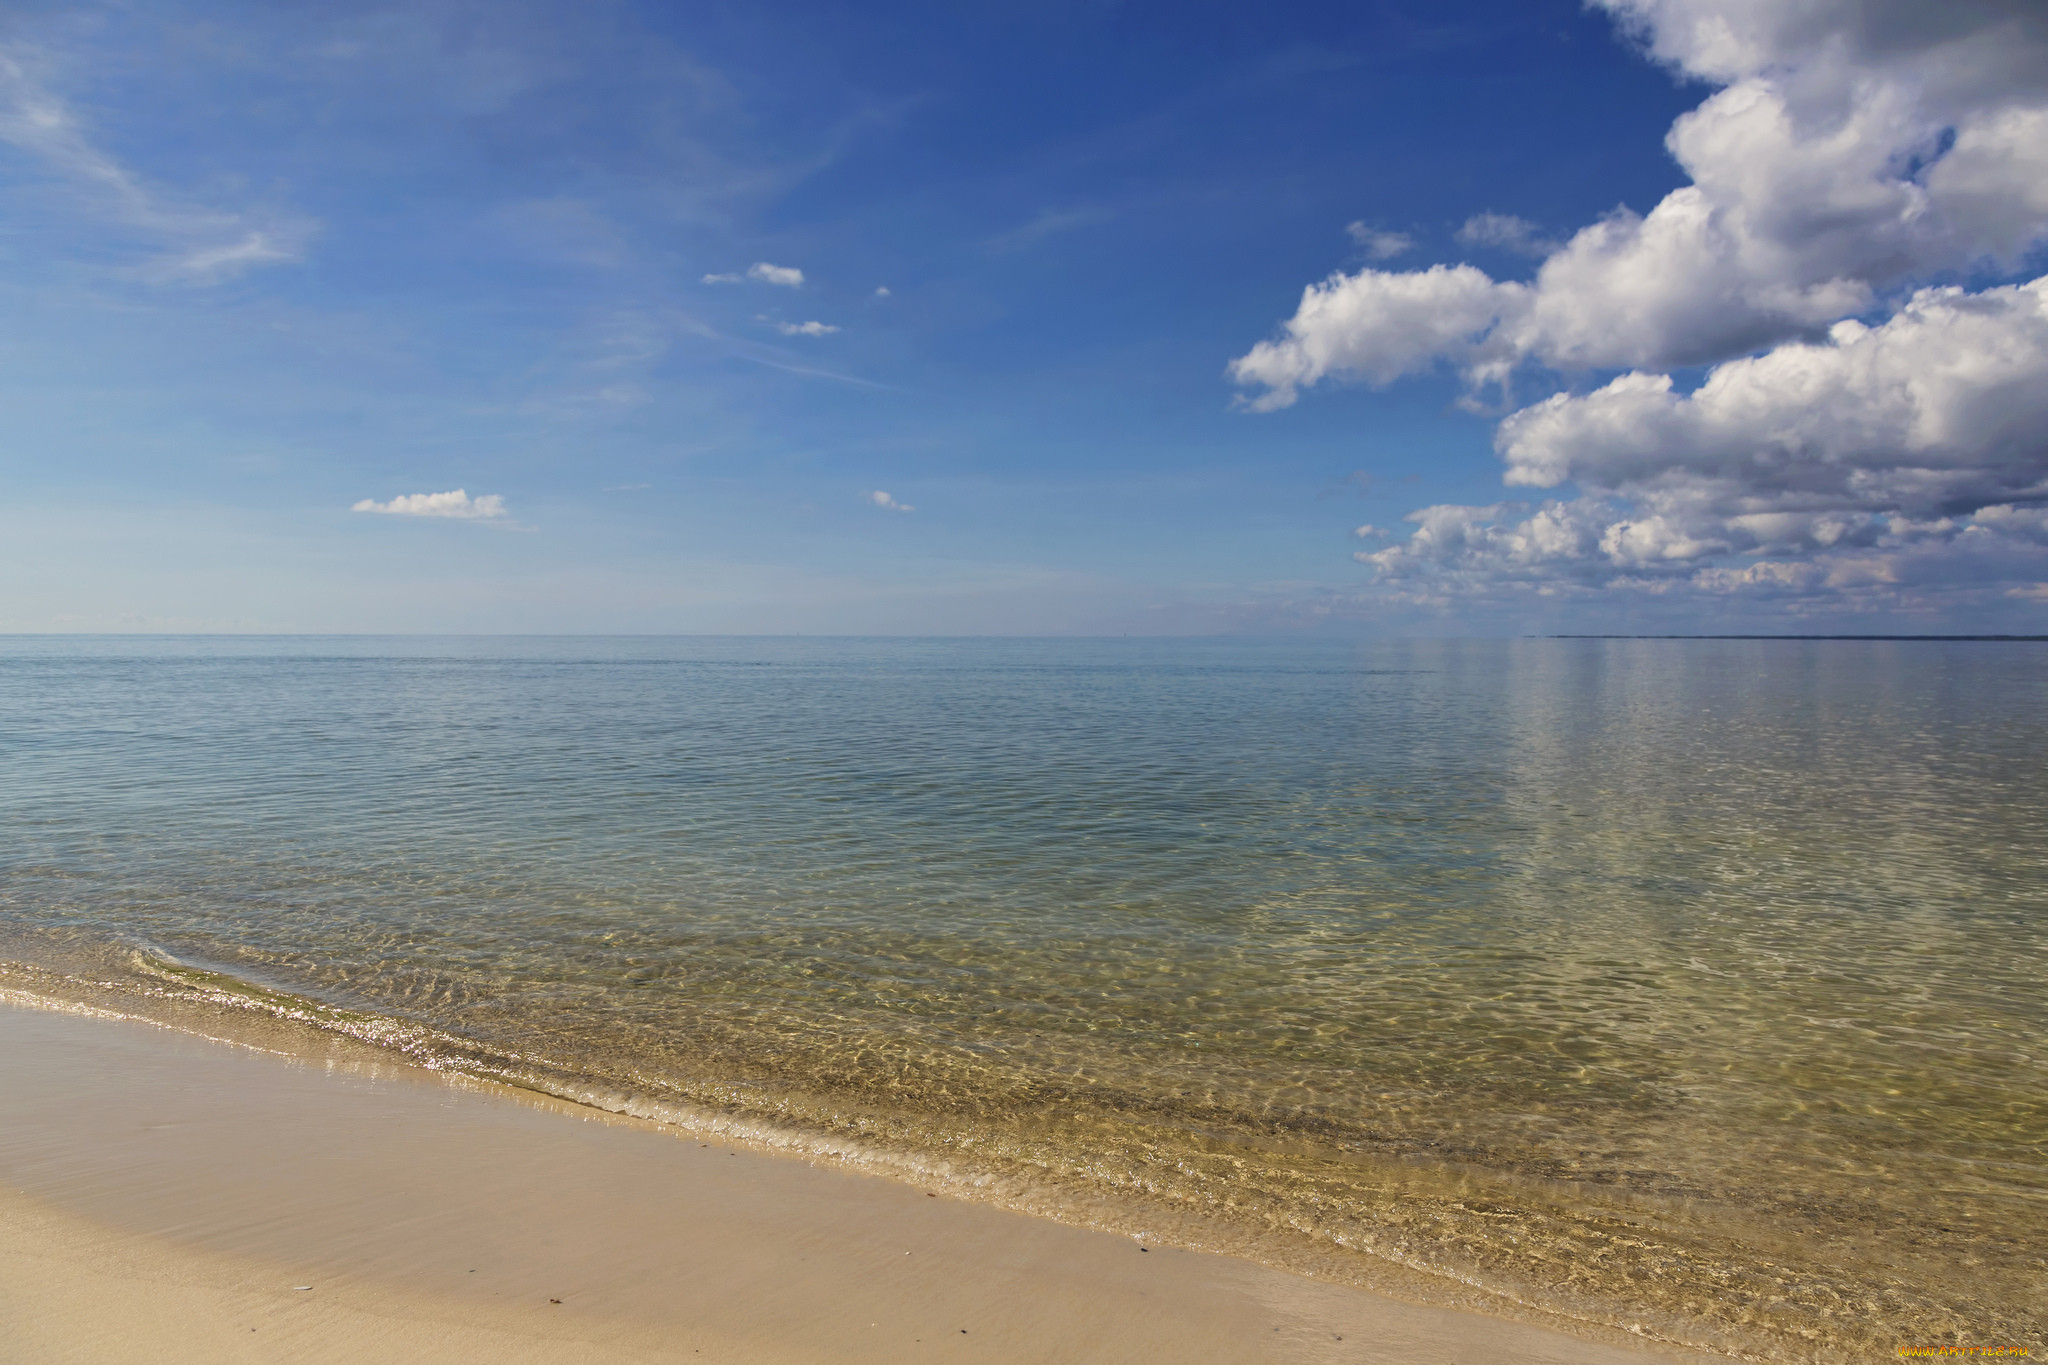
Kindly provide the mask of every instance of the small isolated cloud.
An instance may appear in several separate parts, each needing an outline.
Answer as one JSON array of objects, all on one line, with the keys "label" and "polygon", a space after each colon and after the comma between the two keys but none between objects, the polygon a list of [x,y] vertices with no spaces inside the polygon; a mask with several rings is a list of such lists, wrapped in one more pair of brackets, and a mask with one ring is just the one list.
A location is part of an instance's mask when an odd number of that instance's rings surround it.
[{"label": "small isolated cloud", "polygon": [[891,296],[891,290],[885,286],[879,286],[874,292],[876,297],[881,298],[885,298]]},{"label": "small isolated cloud", "polygon": [[1357,527],[1352,533],[1356,538],[1365,539],[1378,538],[1386,536],[1391,533],[1387,529],[1371,524],[1364,524]]},{"label": "small isolated cloud", "polygon": [[801,287],[806,280],[800,268],[780,266],[765,262],[756,262],[743,274],[732,272],[713,272],[702,275],[699,280],[705,284],[739,284],[748,279],[767,284],[793,288]]},{"label": "small isolated cloud", "polygon": [[473,499],[462,488],[445,492],[400,495],[382,503],[366,498],[352,505],[351,511],[390,515],[466,519],[492,519],[507,516],[502,496],[494,494],[479,496]]},{"label": "small isolated cloud", "polygon": [[1334,374],[1384,386],[1404,375],[1430,369],[1442,355],[1468,353],[1477,336],[1496,325],[1503,311],[1501,292],[1522,289],[1518,284],[1498,285],[1471,265],[1438,265],[1421,272],[1388,272],[1366,269],[1353,276],[1335,275],[1306,289],[1296,316],[1284,325],[1283,337],[1259,343],[1230,365],[1230,373],[1242,386],[1261,385],[1267,391],[1244,402],[1252,411],[1269,411],[1292,405],[1301,389]]},{"label": "small isolated cloud", "polygon": [[779,322],[775,324],[778,331],[787,336],[822,336],[832,334],[842,330],[837,326],[813,320],[800,323]]},{"label": "small isolated cloud", "polygon": [[1455,238],[1461,245],[1498,249],[1538,257],[1546,256],[1558,249],[1559,243],[1545,236],[1536,224],[1520,217],[1488,212],[1472,216],[1456,230]]},{"label": "small isolated cloud", "polygon": [[1407,234],[1373,228],[1362,221],[1355,221],[1346,226],[1346,233],[1374,260],[1384,260],[1399,256],[1409,251],[1414,245],[1413,238]]},{"label": "small isolated cloud", "polygon": [[863,500],[880,509],[909,513],[916,510],[913,506],[899,502],[886,492],[877,490],[862,493]]}]

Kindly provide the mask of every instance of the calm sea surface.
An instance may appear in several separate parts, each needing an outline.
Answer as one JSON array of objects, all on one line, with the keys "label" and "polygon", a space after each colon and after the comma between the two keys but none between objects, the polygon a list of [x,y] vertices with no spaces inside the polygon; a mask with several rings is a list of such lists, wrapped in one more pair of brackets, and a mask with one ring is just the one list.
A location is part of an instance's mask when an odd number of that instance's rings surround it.
[{"label": "calm sea surface", "polygon": [[1914,642],[1542,641],[1400,643],[666,639],[100,639],[0,638],[0,951],[158,990],[236,990],[201,971],[365,1015],[418,1051],[618,1105],[710,1112],[984,1197],[1366,1279],[1390,1262],[1677,1340],[1820,1358],[1916,1344],[2040,1345],[2048,1293],[2048,645]]}]

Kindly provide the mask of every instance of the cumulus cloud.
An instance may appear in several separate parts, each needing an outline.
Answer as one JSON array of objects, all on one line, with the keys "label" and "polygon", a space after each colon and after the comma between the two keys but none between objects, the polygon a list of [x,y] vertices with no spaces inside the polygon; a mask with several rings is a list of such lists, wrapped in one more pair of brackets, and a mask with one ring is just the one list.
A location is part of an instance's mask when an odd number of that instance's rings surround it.
[{"label": "cumulus cloud", "polygon": [[1999,589],[2006,596],[2032,600],[2032,585],[2048,575],[2048,545],[2031,508],[1994,504],[1971,515],[1918,522],[1897,513],[1802,527],[1825,550],[1717,562],[1668,524],[1597,499],[1573,499],[1531,504],[1508,502],[1483,507],[1444,505],[1420,509],[1407,517],[1417,528],[1405,542],[1353,557],[1375,569],[1383,592],[1394,599],[1437,603],[1531,592],[1547,598],[1622,593],[1762,600],[1796,612],[1937,607]]},{"label": "cumulus cloud", "polygon": [[898,502],[888,492],[876,490],[861,493],[862,500],[880,509],[909,513],[917,510],[912,506]]},{"label": "cumulus cloud", "polygon": [[1758,518],[1854,512],[1936,516],[2018,498],[2048,497],[2048,278],[1973,294],[1954,287],[1919,291],[1881,327],[1841,321],[1822,344],[1793,343],[1715,367],[1695,392],[1680,395],[1668,375],[1630,371],[1590,394],[1556,396],[1507,417],[1496,436],[1509,484],[1548,488],[1568,481],[1667,510],[1717,517]]},{"label": "cumulus cloud", "polygon": [[1294,403],[1299,389],[1335,373],[1380,384],[1433,367],[1441,358],[1466,356],[1501,318],[1503,299],[1524,292],[1519,285],[1497,285],[1473,266],[1435,266],[1420,272],[1385,272],[1368,269],[1349,276],[1340,274],[1308,287],[1282,338],[1261,343],[1232,363],[1230,374],[1242,385],[1263,385],[1265,392],[1246,401],[1254,411],[1271,411]]},{"label": "cumulus cloud", "polygon": [[776,265],[764,262],[758,262],[749,267],[746,273],[748,278],[772,285],[795,288],[803,285],[805,278],[801,269]]},{"label": "cumulus cloud", "polygon": [[1360,220],[1347,225],[1346,232],[1373,260],[1386,260],[1405,254],[1414,246],[1413,238],[1407,234],[1373,228]]},{"label": "cumulus cloud", "polygon": [[1425,507],[1408,518],[1418,528],[1404,541],[1358,558],[1393,587],[1427,584],[1430,592],[1690,587],[1703,592],[1775,597],[1900,595],[1920,581],[2036,577],[2048,571],[2048,489],[2048,278],[1971,293],[1955,287],[1921,290],[1879,327],[1844,320],[1820,343],[1790,343],[1715,367],[1696,390],[1683,394],[1668,375],[1631,371],[1586,394],[1559,394],[1508,416],[1495,434],[1508,485],[1542,489],[1574,485],[1580,496],[1541,503]]},{"label": "cumulus cloud", "polygon": [[492,519],[507,516],[502,496],[494,494],[480,495],[472,499],[462,488],[445,492],[400,495],[382,503],[366,498],[352,505],[351,511],[389,515],[467,519]]},{"label": "cumulus cloud", "polygon": [[[1442,337],[1407,368],[1438,359],[1460,365],[1474,381],[1496,380],[1525,363],[1571,370],[1708,364],[1783,341],[1820,336],[1833,321],[1868,310],[1887,290],[1943,271],[2015,263],[2048,236],[2048,11],[2032,0],[1981,0],[1933,7],[1916,0],[1598,0],[1665,62],[1722,88],[1672,126],[1666,144],[1691,180],[1642,215],[1624,208],[1582,229],[1546,257],[1530,283],[1460,277],[1454,301],[1463,315],[1484,314],[1483,328]],[[1238,381],[1266,388],[1264,407],[1284,405],[1303,384],[1329,376],[1386,382],[1383,369],[1343,362],[1348,355],[1377,356],[1396,343],[1412,351],[1399,319],[1331,305],[1334,299],[1395,288],[1367,271],[1313,285],[1280,336],[1238,361]],[[1483,214],[1466,227],[1499,241],[1503,221]],[[1453,281],[1418,271],[1406,288],[1448,287]]]},{"label": "cumulus cloud", "polygon": [[1545,237],[1536,224],[1516,216],[1485,212],[1467,218],[1454,235],[1461,245],[1491,248],[1540,257],[1555,251],[1559,244]]},{"label": "cumulus cloud", "polygon": [[813,320],[800,323],[779,322],[775,324],[778,331],[786,336],[823,336],[838,332],[838,326]]},{"label": "cumulus cloud", "polygon": [[[1982,289],[1908,287],[1953,271],[2011,271],[2048,238],[2048,7],[2000,0],[1933,6],[1901,0],[1598,0],[1657,59],[1721,87],[1673,126],[1667,144],[1692,180],[1642,216],[1623,209],[1553,245],[1522,219],[1479,213],[1458,231],[1465,245],[1549,251],[1530,281],[1497,280],[1469,265],[1336,274],[1307,288],[1293,318],[1230,367],[1255,411],[1283,407],[1325,378],[1380,384],[1446,364],[1480,384],[1532,367],[1614,376],[1511,413],[1495,433],[1508,486],[1564,491],[1542,502],[1420,508],[1406,540],[1359,555],[1387,589],[1421,598],[1516,589],[1741,595],[1787,601],[1906,602],[1941,585],[2013,583],[2022,600],[2048,571],[2040,504],[2048,501],[2048,278]],[[1667,370],[1693,364],[1711,367],[1690,393]]]}]

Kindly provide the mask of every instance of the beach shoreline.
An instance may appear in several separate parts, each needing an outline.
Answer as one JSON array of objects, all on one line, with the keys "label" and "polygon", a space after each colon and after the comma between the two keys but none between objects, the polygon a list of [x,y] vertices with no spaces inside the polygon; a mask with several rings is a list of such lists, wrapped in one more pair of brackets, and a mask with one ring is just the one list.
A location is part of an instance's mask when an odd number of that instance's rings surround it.
[{"label": "beach shoreline", "polygon": [[1698,1361],[1713,1357],[1561,1322],[1554,1327],[1321,1282],[1244,1260],[1067,1225],[471,1079],[436,1075],[342,1036],[286,1047],[257,1020],[169,1021],[21,990],[18,972],[0,1005],[0,1093],[7,1094],[0,1173],[11,1360],[404,1359],[867,1361],[967,1352],[988,1360]]}]

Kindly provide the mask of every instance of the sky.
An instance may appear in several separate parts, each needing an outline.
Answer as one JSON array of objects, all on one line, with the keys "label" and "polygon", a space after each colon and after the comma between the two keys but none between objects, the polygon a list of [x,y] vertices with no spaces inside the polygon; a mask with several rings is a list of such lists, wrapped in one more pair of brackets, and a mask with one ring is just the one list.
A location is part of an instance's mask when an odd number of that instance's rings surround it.
[{"label": "sky", "polygon": [[2034,0],[1392,0],[1388,3],[627,3],[64,2],[0,13],[0,631],[1506,635],[1558,631],[2048,631],[2048,12]]}]

